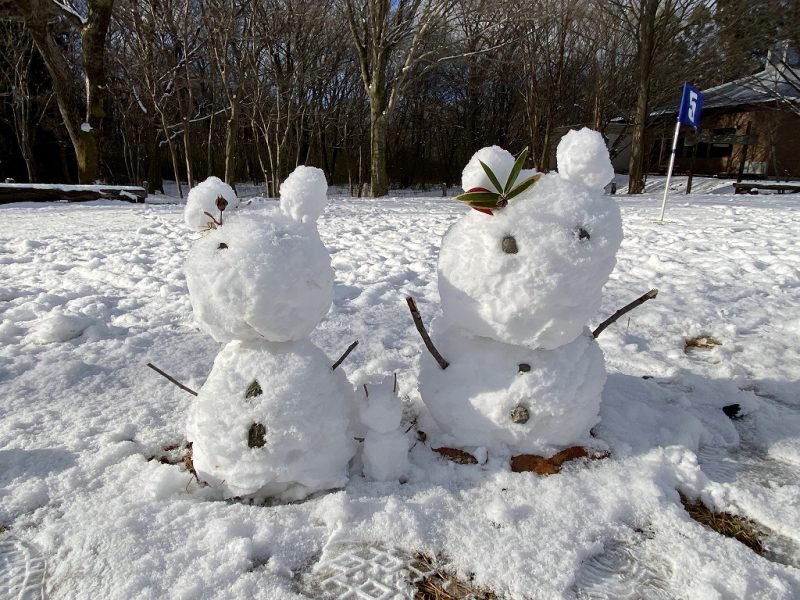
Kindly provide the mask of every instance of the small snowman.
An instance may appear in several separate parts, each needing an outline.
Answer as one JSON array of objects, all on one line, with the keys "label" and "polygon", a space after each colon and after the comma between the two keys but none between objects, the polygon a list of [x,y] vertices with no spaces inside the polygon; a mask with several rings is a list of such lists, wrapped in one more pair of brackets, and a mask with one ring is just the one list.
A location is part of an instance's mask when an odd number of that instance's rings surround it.
[{"label": "small snowman", "polygon": [[343,486],[347,480],[347,466],[356,449],[351,429],[354,407],[354,390],[341,370],[333,370],[327,356],[307,338],[329,309],[332,298],[333,274],[330,257],[321,241],[315,222],[325,208],[327,184],[321,170],[300,166],[281,184],[281,203],[264,214],[230,215],[230,207],[237,204],[233,190],[218,180],[205,182],[192,190],[185,211],[186,223],[205,234],[193,244],[184,268],[195,319],[202,330],[225,344],[189,413],[186,435],[193,445],[193,462],[198,478],[221,490],[224,497],[275,497],[285,500],[301,499],[314,492]]},{"label": "small snowman", "polygon": [[395,375],[376,385],[364,386],[366,401],[360,412],[361,421],[367,429],[362,452],[365,476],[375,481],[401,480],[408,474],[409,466],[408,454],[409,444],[405,433],[401,427],[402,415],[402,405],[397,395],[397,379]]},{"label": "small snowman", "polygon": [[419,382],[422,399],[449,442],[457,446],[482,446],[519,453],[549,454],[585,438],[599,419],[599,407],[606,376],[603,354],[586,325],[599,309],[602,288],[615,265],[615,256],[622,239],[621,215],[615,202],[601,192],[614,175],[605,145],[599,133],[586,129],[568,132],[557,148],[558,173],[539,174],[521,169],[525,156],[518,158],[495,146],[477,151],[461,176],[466,193],[458,198],[475,208],[454,224],[442,239],[438,267],[438,280],[443,316],[432,325],[437,347],[450,363],[445,370],[428,356],[423,358]]}]

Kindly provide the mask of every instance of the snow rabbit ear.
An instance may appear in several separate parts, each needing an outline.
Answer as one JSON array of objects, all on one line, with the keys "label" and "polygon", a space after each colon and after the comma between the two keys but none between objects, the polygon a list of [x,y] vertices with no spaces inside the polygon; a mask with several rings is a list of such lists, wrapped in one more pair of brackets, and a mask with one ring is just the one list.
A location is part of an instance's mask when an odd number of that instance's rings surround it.
[{"label": "snow rabbit ear", "polygon": [[324,173],[321,169],[301,165],[294,170],[280,186],[280,205],[283,212],[291,218],[303,223],[315,223],[324,210],[327,202],[327,183]]},{"label": "snow rabbit ear", "polygon": [[613,179],[614,173],[607,148],[600,133],[587,128],[579,130],[570,130],[560,141],[557,148],[557,162],[559,174],[563,179],[582,184],[593,189],[601,189]]}]

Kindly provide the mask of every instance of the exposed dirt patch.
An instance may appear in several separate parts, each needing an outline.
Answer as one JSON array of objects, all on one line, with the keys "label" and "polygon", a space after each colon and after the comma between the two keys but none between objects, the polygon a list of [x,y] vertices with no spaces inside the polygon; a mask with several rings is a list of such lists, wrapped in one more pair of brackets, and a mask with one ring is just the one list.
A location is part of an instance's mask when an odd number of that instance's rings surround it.
[{"label": "exposed dirt patch", "polygon": [[592,452],[581,446],[574,446],[565,449],[548,458],[542,456],[530,454],[518,455],[511,458],[511,466],[512,472],[534,472],[541,475],[549,475],[558,473],[565,462],[581,458],[585,458],[595,460],[607,458],[608,454],[604,452]]},{"label": "exposed dirt patch", "polygon": [[455,448],[442,447],[438,448],[432,448],[432,450],[447,459],[458,464],[478,464],[478,460],[471,454],[465,451]]},{"label": "exposed dirt patch", "polygon": [[688,352],[694,350],[701,349],[708,350],[718,346],[723,345],[721,341],[711,336],[696,336],[685,340],[684,350]]},{"label": "exposed dirt patch", "polygon": [[414,582],[415,590],[414,600],[498,600],[496,594],[487,588],[479,588],[468,582],[463,581],[445,570],[437,561],[421,553],[416,555],[412,566],[419,571],[429,573],[424,577]]},{"label": "exposed dirt patch", "polygon": [[750,548],[759,555],[764,555],[764,548],[762,542],[762,535],[756,528],[754,523],[748,519],[725,512],[715,512],[708,508],[700,500],[692,501],[680,493],[681,502],[687,513],[696,521],[727,537],[733,538]]}]

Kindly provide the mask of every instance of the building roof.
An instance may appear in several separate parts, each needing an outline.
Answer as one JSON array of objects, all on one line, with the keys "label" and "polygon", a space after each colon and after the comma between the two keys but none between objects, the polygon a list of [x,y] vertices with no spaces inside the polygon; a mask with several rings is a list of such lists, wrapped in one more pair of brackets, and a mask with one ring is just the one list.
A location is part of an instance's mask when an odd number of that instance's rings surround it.
[{"label": "building roof", "polygon": [[784,65],[775,66],[769,65],[764,70],[758,73],[702,91],[704,95],[703,109],[729,107],[775,101],[775,100],[800,103],[800,79],[797,68]]},{"label": "building roof", "polygon": [[[754,74],[704,90],[703,110],[732,107],[778,101],[800,106],[800,62],[797,51],[787,42],[783,42],[768,55],[764,70]],[[677,102],[669,106],[663,106],[651,112],[651,116],[662,116],[677,113]]]}]

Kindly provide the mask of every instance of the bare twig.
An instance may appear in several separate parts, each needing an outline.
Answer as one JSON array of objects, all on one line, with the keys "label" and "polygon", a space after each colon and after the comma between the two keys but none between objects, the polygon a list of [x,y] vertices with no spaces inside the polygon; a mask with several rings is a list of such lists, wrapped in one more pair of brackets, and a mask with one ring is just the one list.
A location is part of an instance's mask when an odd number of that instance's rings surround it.
[{"label": "bare twig", "polygon": [[331,369],[332,371],[336,370],[355,348],[359,343],[358,339],[349,346],[336,362],[332,365]]},{"label": "bare twig", "polygon": [[448,361],[445,360],[435,347],[424,325],[420,314],[418,310],[414,299],[409,295],[406,300],[412,315],[415,325],[427,348],[442,370],[445,370],[449,365]]},{"label": "bare twig", "polygon": [[606,328],[617,320],[622,316],[645,302],[656,297],[658,293],[658,289],[652,289],[632,302],[617,311],[610,317],[601,323],[593,332],[593,337],[597,338]]},{"label": "bare twig", "polygon": [[190,388],[181,383],[174,378],[157,367],[151,363],[147,363],[148,368],[149,367],[174,384],[185,391],[195,396],[198,396],[198,393]]}]

